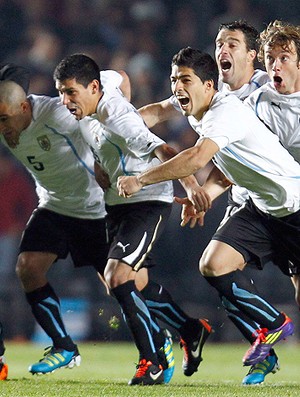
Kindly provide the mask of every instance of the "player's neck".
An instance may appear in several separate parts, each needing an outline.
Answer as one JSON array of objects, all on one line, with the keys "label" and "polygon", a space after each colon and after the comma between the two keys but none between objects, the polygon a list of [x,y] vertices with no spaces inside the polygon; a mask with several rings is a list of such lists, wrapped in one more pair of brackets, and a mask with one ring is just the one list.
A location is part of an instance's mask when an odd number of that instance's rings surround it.
[{"label": "player's neck", "polygon": [[255,71],[254,68],[252,68],[248,70],[241,76],[241,78],[229,84],[228,83],[229,88],[231,91],[235,91],[239,89],[245,85],[245,84],[249,84],[252,77]]}]

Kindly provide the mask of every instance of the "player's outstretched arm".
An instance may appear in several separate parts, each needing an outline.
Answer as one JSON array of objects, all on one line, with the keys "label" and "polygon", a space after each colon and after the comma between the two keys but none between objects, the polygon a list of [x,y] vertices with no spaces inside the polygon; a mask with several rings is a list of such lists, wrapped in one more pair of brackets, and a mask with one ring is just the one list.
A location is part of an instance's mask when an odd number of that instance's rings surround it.
[{"label": "player's outstretched arm", "polygon": [[154,127],[155,125],[160,123],[171,119],[178,114],[177,110],[173,106],[168,99],[163,100],[163,101],[146,105],[138,109],[138,110],[145,122],[148,128]]}]

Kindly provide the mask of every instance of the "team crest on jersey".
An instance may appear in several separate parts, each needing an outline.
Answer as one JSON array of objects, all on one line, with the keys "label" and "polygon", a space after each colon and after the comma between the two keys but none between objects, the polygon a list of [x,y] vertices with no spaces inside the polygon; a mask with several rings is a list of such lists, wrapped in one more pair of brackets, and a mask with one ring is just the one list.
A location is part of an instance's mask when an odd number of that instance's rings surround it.
[{"label": "team crest on jersey", "polygon": [[42,149],[42,150],[47,151],[49,151],[51,147],[51,144],[49,138],[48,139],[47,135],[45,135],[37,137],[37,140],[39,144]]}]

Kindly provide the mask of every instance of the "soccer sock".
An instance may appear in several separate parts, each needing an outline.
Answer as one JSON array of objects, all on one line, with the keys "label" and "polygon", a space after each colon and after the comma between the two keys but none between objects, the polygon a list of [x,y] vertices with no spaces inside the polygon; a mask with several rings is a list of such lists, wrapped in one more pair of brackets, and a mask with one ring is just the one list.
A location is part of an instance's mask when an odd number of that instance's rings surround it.
[{"label": "soccer sock", "polygon": [[[255,341],[258,335],[257,331],[260,327],[259,325],[241,312],[238,308],[233,305],[223,296],[221,299],[226,312],[229,319],[231,320],[244,336],[251,344]],[[269,353],[270,357],[276,355],[274,349],[271,349]]]},{"label": "soccer sock", "polygon": [[76,345],[75,345],[66,331],[63,322],[60,311],[60,303],[59,299],[48,282],[46,285],[26,294],[27,301],[31,306],[32,312],[36,320],[53,342],[53,346],[57,348],[62,348],[69,351],[72,351],[76,349]]},{"label": "soccer sock", "polygon": [[205,277],[209,284],[216,288],[220,296],[225,297],[230,303],[238,308],[241,312],[260,325],[261,328],[276,329],[284,323],[285,319],[284,315],[281,313],[259,295],[258,295],[255,287],[242,271],[237,270],[228,274],[216,277]]},{"label": "soccer sock", "polygon": [[175,303],[170,294],[163,286],[150,280],[146,286],[141,292],[145,299],[148,307],[151,313],[152,317],[154,316],[158,318],[165,323],[176,329],[180,334],[184,338],[188,337],[192,338],[198,333],[200,328],[199,321],[190,317]]},{"label": "soccer sock", "polygon": [[120,285],[115,288],[111,289],[111,291],[119,302],[126,320],[126,322],[131,332],[140,355],[140,359],[145,359],[152,362],[153,364],[158,365],[159,364],[155,346],[152,334],[151,320],[151,316],[148,308],[142,294],[137,289],[133,280],[130,280],[125,283]]},{"label": "soccer sock", "polygon": [[227,315],[229,319],[233,322],[247,340],[252,344],[256,340],[257,334],[257,329],[261,328],[256,322],[252,320],[238,309],[237,307],[232,304],[223,296],[221,299]]}]

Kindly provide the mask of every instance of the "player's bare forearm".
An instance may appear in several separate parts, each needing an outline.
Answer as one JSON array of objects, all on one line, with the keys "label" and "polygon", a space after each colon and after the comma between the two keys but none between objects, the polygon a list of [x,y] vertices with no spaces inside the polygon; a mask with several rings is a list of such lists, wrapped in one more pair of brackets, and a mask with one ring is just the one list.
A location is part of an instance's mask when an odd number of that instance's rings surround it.
[{"label": "player's bare forearm", "polygon": [[200,186],[195,176],[191,174],[191,176],[184,178],[183,178],[179,180],[185,190],[187,194],[188,199],[192,202],[197,213],[199,213],[203,211],[205,212],[209,210],[210,209],[212,204],[212,200],[210,196],[202,186]]},{"label": "player's bare forearm", "polygon": [[202,187],[211,198],[213,200],[214,200],[226,191],[232,186],[232,182],[215,166],[214,165],[205,182]]},{"label": "player's bare forearm", "polygon": [[155,125],[167,120],[170,120],[177,112],[169,101],[168,99],[167,99],[160,102],[149,104],[142,107],[138,109],[138,110],[145,122],[148,128],[154,127]]},{"label": "player's bare forearm", "polygon": [[163,181],[181,179],[193,175],[197,171],[201,169],[211,160],[213,156],[219,149],[217,145],[211,139],[204,139],[194,146],[179,153],[176,156],[160,165],[147,170],[138,176],[139,183],[143,186],[161,182]]},{"label": "player's bare forearm", "polygon": [[[191,175],[186,177],[179,180],[186,192],[188,197],[192,202],[195,206],[195,207],[198,212],[203,211],[207,211],[211,206],[211,201],[209,195],[202,189],[194,175]],[[154,150],[154,154],[163,162],[167,161],[179,153],[175,149],[165,143]]]}]

